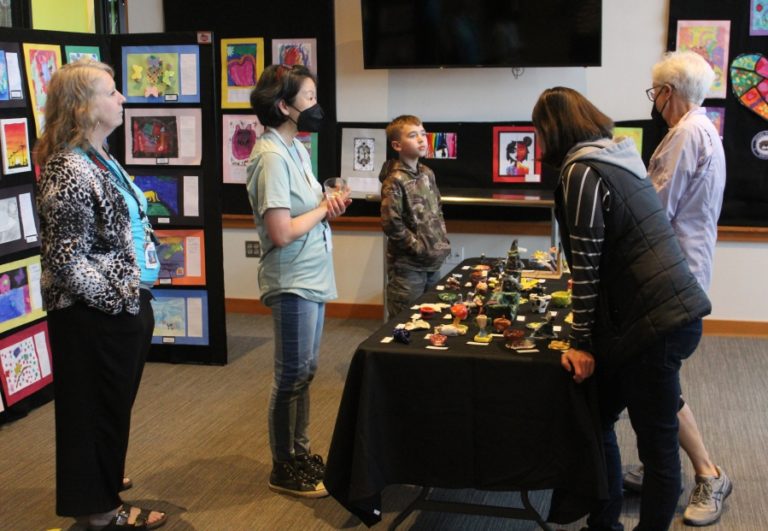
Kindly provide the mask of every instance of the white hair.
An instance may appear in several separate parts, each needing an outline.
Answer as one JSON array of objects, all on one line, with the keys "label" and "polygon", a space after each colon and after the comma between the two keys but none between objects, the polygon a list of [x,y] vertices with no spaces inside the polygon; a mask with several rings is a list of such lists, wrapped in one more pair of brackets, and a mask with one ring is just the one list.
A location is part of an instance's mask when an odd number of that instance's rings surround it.
[{"label": "white hair", "polygon": [[686,100],[696,105],[701,105],[716,77],[715,72],[705,58],[693,51],[668,52],[664,58],[652,67],[652,78],[654,87],[665,84],[672,85],[676,91]]}]

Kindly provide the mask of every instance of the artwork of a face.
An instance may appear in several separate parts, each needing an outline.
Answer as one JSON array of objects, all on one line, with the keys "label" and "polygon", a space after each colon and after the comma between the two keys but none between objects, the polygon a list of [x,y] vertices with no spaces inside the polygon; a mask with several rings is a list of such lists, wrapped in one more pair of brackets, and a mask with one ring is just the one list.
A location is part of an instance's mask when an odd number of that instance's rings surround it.
[{"label": "artwork of a face", "polygon": [[247,160],[251,153],[257,137],[257,135],[254,127],[250,124],[243,126],[236,124],[235,126],[235,130],[232,136],[232,144],[231,148],[233,157],[237,160]]}]

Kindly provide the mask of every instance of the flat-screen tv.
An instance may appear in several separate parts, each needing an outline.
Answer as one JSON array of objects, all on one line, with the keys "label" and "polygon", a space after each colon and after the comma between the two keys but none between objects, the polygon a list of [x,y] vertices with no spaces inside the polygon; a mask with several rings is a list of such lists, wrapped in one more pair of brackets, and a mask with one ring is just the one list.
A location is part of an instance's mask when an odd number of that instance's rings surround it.
[{"label": "flat-screen tv", "polygon": [[601,66],[601,28],[602,0],[362,0],[364,67],[370,68],[515,67]]}]

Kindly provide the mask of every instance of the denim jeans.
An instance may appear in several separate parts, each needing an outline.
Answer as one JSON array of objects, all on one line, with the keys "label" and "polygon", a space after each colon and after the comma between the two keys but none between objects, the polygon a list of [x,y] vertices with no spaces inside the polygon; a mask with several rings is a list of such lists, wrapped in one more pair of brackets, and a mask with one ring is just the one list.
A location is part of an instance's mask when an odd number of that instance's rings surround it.
[{"label": "denim jeans", "polygon": [[310,454],[310,442],[307,433],[310,409],[309,387],[317,369],[320,342],[324,321],[324,303],[313,302],[294,294],[284,293],[274,297],[270,305],[272,310],[275,341],[274,378],[269,408],[269,436],[272,455],[274,461],[291,461],[296,454]]},{"label": "denim jeans", "polygon": [[592,511],[587,521],[590,530],[622,531],[624,527],[619,521],[623,499],[621,458],[614,428],[621,412],[626,408],[633,428],[636,434],[639,457],[644,466],[644,476],[639,523],[635,530],[647,531],[667,530],[672,520],[680,493],[681,483],[677,413],[679,408],[680,392],[679,372],[682,361],[693,353],[702,337],[702,323],[700,319],[671,333],[609,378],[598,376],[599,399],[610,499]]},{"label": "denim jeans", "polygon": [[387,274],[387,306],[388,318],[392,317],[409,306],[417,299],[427,291],[436,285],[441,278],[440,271],[429,271],[415,270],[389,266]]}]

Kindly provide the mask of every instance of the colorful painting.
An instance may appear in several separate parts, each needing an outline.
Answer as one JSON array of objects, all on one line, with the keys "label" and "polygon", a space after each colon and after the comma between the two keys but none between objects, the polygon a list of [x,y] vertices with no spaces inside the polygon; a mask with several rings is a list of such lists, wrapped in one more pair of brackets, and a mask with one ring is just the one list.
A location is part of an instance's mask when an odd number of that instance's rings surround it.
[{"label": "colorful painting", "polygon": [[0,43],[0,108],[5,107],[21,107],[25,106],[23,86],[19,61],[20,54],[18,45],[14,43]]},{"label": "colorful painting", "polygon": [[768,120],[768,58],[759,53],[741,54],[731,62],[730,72],[732,91],[740,103],[765,120]]},{"label": "colorful painting", "polygon": [[296,137],[297,140],[303,144],[310,156],[313,175],[317,177],[318,175],[318,133],[299,132]]},{"label": "colorful painting", "polygon": [[123,67],[122,83],[124,95],[129,103],[200,103],[199,72],[199,45],[180,45],[178,46],[126,46],[122,47]]},{"label": "colorful painting", "polygon": [[87,58],[96,61],[100,61],[100,50],[98,46],[79,46],[65,45],[64,48],[66,62],[69,63],[75,62],[79,60]]},{"label": "colorful painting", "polygon": [[175,224],[200,225],[202,221],[200,214],[200,192],[199,188],[201,181],[198,175],[165,175],[136,175],[132,177],[134,183],[143,191],[148,203],[148,215],[154,225]]},{"label": "colorful painting", "polygon": [[40,246],[39,237],[39,223],[33,197],[33,184],[27,184],[19,186],[0,188],[0,256]]},{"label": "colorful painting", "polygon": [[222,160],[223,166],[222,178],[225,183],[245,184],[246,180],[246,167],[256,141],[264,131],[264,127],[260,123],[256,115],[236,114],[238,115],[224,114],[222,118],[223,154]]},{"label": "colorful painting", "polygon": [[44,125],[44,112],[48,89],[51,77],[60,67],[62,63],[61,56],[61,49],[59,45],[52,45],[23,43],[24,59],[27,72],[27,79],[32,102],[32,108],[36,126],[37,138],[41,135]]},{"label": "colorful painting", "polygon": [[287,66],[302,65],[308,68],[312,73],[317,74],[317,68],[316,39],[310,39],[273,39],[271,43],[272,45],[272,64],[281,64]]},{"label": "colorful painting", "polygon": [[768,0],[750,0],[750,29],[749,34],[752,36],[768,36]]},{"label": "colorful painting", "polygon": [[40,289],[40,282],[41,268],[39,255],[28,258],[0,265],[0,333],[1,333],[45,316],[46,314],[42,306],[42,299]]},{"label": "colorful painting", "polygon": [[52,373],[51,350],[46,323],[41,323],[18,332],[0,340],[0,378],[8,407],[39,390],[51,382],[53,378]]},{"label": "colorful painting", "polygon": [[205,270],[205,255],[204,234],[203,230],[155,230],[156,236],[160,241],[157,250],[160,266],[158,285],[205,285],[206,281]]},{"label": "colorful painting", "polygon": [[200,165],[202,155],[201,109],[197,108],[157,108],[147,109],[129,108],[124,110],[126,133],[125,137],[126,147],[126,164],[189,165]]},{"label": "colorful painting", "polygon": [[498,126],[493,128],[493,182],[514,183],[537,183],[541,181],[541,160],[540,150],[533,127],[505,126]]},{"label": "colorful painting", "polygon": [[677,28],[677,51],[689,50],[696,52],[704,58],[712,67],[716,76],[715,80],[706,98],[725,98],[726,92],[728,56],[730,33],[730,21],[683,20],[679,20]]},{"label": "colorful painting", "polygon": [[725,107],[704,107],[705,112],[707,116],[713,123],[718,132],[721,139],[723,138],[724,127],[725,113]]},{"label": "colorful painting", "polygon": [[234,39],[221,39],[221,59],[222,69],[221,76],[222,108],[250,108],[250,94],[254,87],[264,68],[264,38],[234,38]]},{"label": "colorful painting", "polygon": [[640,127],[614,127],[614,139],[623,138],[631,138],[634,142],[638,152],[642,157],[643,135],[643,129]]},{"label": "colorful painting", "polygon": [[425,158],[438,159],[457,159],[457,134],[449,132],[440,132],[438,133],[427,133],[427,143],[428,149]]},{"label": "colorful painting", "polygon": [[2,150],[2,159],[3,173],[7,175],[17,173],[28,171],[32,170],[30,156],[29,141],[26,118],[0,119],[0,143]]},{"label": "colorful painting", "polygon": [[152,344],[180,344],[209,345],[208,324],[207,291],[195,290],[171,290],[153,289],[154,298],[151,302],[153,308],[155,320],[155,328],[153,333]]}]

